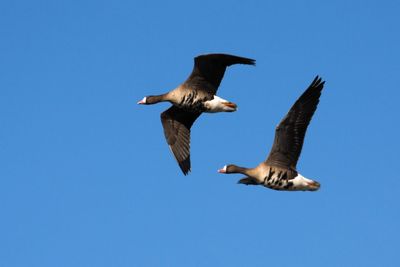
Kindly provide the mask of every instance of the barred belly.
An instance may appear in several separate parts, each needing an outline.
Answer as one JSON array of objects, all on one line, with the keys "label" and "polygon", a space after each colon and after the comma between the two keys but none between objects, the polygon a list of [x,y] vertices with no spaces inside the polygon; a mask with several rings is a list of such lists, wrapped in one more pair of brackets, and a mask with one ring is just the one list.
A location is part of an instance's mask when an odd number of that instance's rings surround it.
[{"label": "barred belly", "polygon": [[291,191],[296,190],[292,181],[293,179],[297,174],[296,172],[292,171],[284,170],[270,167],[268,174],[264,177],[263,185],[269,188],[276,190],[282,190]]},{"label": "barred belly", "polygon": [[204,105],[204,102],[208,100],[207,96],[200,94],[196,91],[189,91],[188,93],[184,94],[184,95],[180,101],[180,102],[176,104],[178,107],[188,111],[195,112],[202,112],[206,111],[206,109]]}]

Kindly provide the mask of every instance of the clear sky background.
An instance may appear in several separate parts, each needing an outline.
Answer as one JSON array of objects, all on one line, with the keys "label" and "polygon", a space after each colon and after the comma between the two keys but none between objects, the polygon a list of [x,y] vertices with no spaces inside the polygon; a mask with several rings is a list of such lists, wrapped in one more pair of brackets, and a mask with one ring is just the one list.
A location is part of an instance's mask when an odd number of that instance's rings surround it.
[{"label": "clear sky background", "polygon": [[[400,266],[399,251],[400,234],[399,129],[400,67],[400,1],[214,1],[52,1],[2,0],[0,6],[0,267],[118,266]],[[170,105],[139,106],[135,103],[146,95],[163,93],[183,82],[192,70],[194,56],[212,52],[223,52],[257,59],[257,67],[237,65],[228,69],[217,94],[240,105],[237,113],[203,114],[192,128],[192,174],[183,176],[165,142],[159,115]],[[319,106],[308,130],[298,168],[304,176],[315,179],[323,185],[318,192],[279,192],[260,187],[237,185],[241,175],[220,175],[216,170],[229,162],[252,167],[266,158],[273,140],[275,126],[317,74],[327,81]]]}]

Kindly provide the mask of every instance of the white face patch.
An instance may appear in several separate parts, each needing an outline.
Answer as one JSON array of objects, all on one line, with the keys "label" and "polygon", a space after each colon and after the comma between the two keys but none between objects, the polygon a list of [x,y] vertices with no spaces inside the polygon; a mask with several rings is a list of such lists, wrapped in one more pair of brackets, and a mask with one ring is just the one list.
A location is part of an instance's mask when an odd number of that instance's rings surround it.
[{"label": "white face patch", "polygon": [[146,104],[147,102],[146,103],[147,97],[144,97],[143,99],[136,103],[139,104]]},{"label": "white face patch", "polygon": [[223,168],[218,170],[219,173],[226,173],[227,166],[226,164]]}]

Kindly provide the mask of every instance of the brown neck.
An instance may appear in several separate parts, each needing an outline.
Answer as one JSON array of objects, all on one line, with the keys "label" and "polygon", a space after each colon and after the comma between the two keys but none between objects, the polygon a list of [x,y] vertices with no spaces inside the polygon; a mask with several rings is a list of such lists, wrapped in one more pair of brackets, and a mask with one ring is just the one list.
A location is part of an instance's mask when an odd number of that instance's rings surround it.
[{"label": "brown neck", "polygon": [[241,167],[234,165],[229,165],[227,171],[227,173],[240,173],[245,175],[249,177],[257,184],[261,182],[259,175],[260,170],[259,167],[253,168],[249,168]]},{"label": "brown neck", "polygon": [[160,95],[148,96],[146,98],[146,104],[155,104],[160,102],[169,101],[168,97],[168,93]]},{"label": "brown neck", "polygon": [[230,165],[228,169],[228,172],[231,173],[239,173],[249,176],[251,176],[252,172],[252,169],[238,166],[234,165]]}]

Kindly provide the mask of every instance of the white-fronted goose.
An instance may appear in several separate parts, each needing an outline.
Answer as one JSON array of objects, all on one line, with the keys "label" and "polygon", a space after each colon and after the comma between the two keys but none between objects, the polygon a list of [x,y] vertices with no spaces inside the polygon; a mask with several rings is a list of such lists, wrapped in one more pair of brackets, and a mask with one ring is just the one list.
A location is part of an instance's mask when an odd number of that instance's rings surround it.
[{"label": "white-fronted goose", "polygon": [[209,54],[207,55],[201,55],[194,58],[194,67],[192,72],[186,81],[170,92],[160,95],[144,97],[138,104],[154,104],[167,101],[174,105],[161,114],[161,119],[166,140],[182,171],[185,175],[191,170],[190,155],[190,129],[195,120],[204,112],[214,113],[217,112],[232,112],[237,110],[236,104],[223,99],[215,95],[223,77],[227,67],[236,64],[242,64],[255,65],[255,60],[226,54]]},{"label": "white-fronted goose", "polygon": [[290,109],[288,113],[279,124],[276,128],[274,143],[267,159],[254,168],[245,168],[234,165],[226,165],[217,172],[229,174],[230,173],[237,173],[246,174],[245,178],[241,179],[238,183],[249,185],[262,185],[269,188],[277,190],[298,191],[317,191],[321,185],[317,182],[303,177],[296,169],[297,162],[301,152],[305,135],[307,128],[319,102],[319,98],[325,82],[324,82],[317,76],[311,84]]}]

